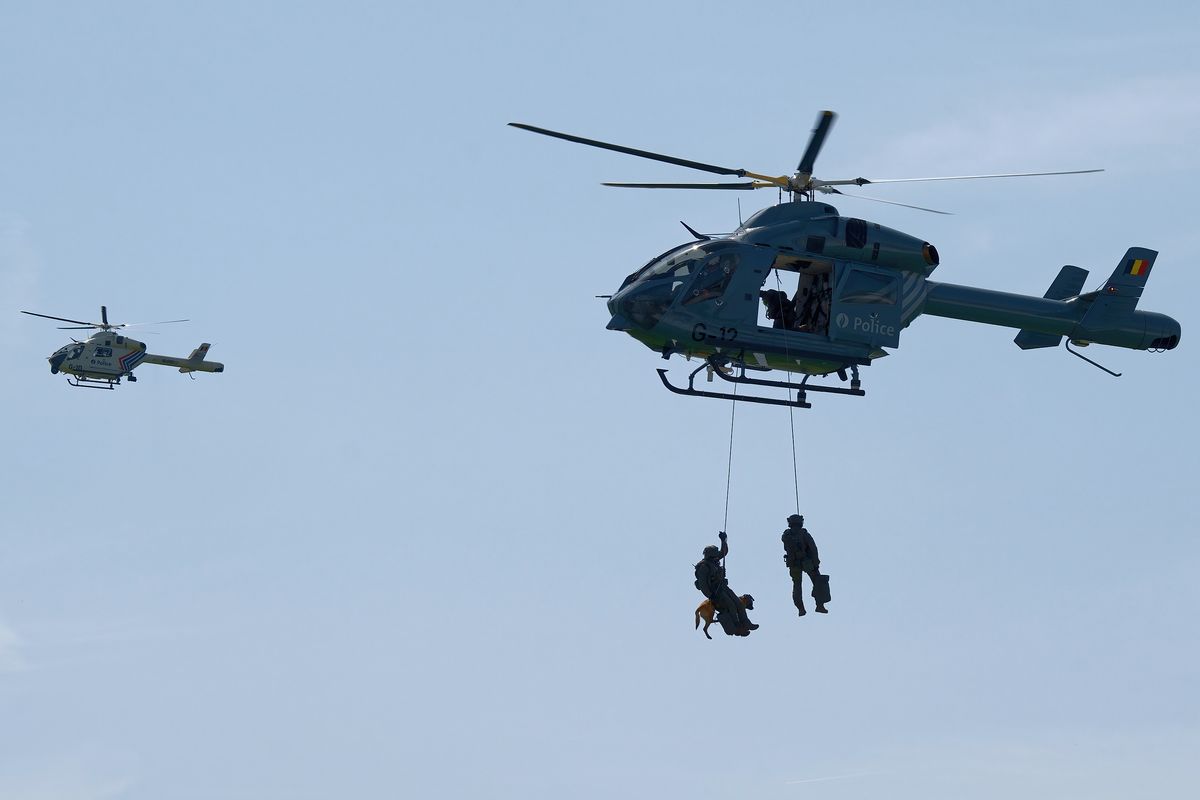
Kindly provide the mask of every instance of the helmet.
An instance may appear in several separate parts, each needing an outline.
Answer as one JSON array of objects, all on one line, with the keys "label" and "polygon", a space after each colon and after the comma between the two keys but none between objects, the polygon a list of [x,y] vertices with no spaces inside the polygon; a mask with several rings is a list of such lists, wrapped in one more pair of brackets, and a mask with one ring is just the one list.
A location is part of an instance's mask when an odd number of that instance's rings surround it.
[{"label": "helmet", "polygon": [[796,514],[792,514],[787,517],[787,522],[790,524],[802,525],[804,519],[802,515]]},{"label": "helmet", "polygon": [[720,551],[716,546],[710,545],[703,548],[703,554],[705,558],[713,557],[717,557]]}]

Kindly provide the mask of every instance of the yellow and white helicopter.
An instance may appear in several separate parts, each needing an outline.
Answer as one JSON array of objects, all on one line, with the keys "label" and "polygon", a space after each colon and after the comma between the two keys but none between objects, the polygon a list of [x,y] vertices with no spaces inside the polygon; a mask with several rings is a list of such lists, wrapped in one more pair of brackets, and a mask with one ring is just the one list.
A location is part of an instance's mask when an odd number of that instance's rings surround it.
[{"label": "yellow and white helicopter", "polygon": [[64,330],[97,330],[85,341],[76,341],[58,349],[48,357],[52,374],[65,373],[70,386],[89,388],[114,389],[124,376],[131,382],[137,382],[132,370],[143,363],[177,367],[181,373],[206,372],[221,373],[224,369],[224,364],[203,360],[211,344],[203,343],[186,358],[159,355],[148,353],[146,344],[123,335],[119,330],[141,324],[161,324],[183,322],[188,320],[173,320],[156,323],[113,324],[108,322],[106,306],[101,306],[101,322],[88,322],[25,311],[20,313],[54,320],[75,323],[71,326],[58,326]]}]

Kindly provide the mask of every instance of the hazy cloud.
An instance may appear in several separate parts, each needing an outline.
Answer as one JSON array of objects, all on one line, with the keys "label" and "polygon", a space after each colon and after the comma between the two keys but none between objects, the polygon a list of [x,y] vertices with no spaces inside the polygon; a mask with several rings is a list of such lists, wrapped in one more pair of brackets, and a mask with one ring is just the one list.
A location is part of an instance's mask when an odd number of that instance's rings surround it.
[{"label": "hazy cloud", "polygon": [[122,797],[127,797],[135,782],[131,777],[112,775],[114,767],[100,763],[93,757],[85,758],[72,757],[60,759],[56,762],[45,762],[34,765],[26,765],[25,770],[5,770],[0,776],[0,796],[9,800],[115,800]]},{"label": "hazy cloud", "polygon": [[909,164],[940,164],[955,172],[964,171],[1067,169],[1103,167],[1115,172],[1134,169],[1142,151],[1158,170],[1191,167],[1200,161],[1192,144],[1200,135],[1200,105],[1188,100],[1200,95],[1200,76],[1186,75],[1139,79],[1086,92],[1003,98],[989,95],[976,111],[937,120],[932,127],[894,138],[880,163]]},{"label": "hazy cloud", "polygon": [[11,627],[0,620],[0,672],[11,672],[25,669],[27,665],[21,654],[22,644],[21,639]]},{"label": "hazy cloud", "polygon": [[17,328],[18,320],[15,311],[29,306],[35,297],[37,281],[40,265],[28,233],[29,223],[20,217],[0,214],[0,297],[4,297],[8,306],[0,317],[4,321],[0,329],[12,331]]}]

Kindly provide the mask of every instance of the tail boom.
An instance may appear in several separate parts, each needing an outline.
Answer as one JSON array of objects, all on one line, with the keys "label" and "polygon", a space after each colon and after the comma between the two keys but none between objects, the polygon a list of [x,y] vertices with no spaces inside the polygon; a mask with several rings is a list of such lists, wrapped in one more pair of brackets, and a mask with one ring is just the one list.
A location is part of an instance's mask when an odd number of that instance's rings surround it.
[{"label": "tail boom", "polygon": [[206,361],[203,357],[210,347],[210,343],[203,343],[194,350],[188,358],[182,358],[146,353],[142,363],[156,364],[166,366],[177,367],[180,373],[199,372],[219,373],[224,371],[223,363]]},{"label": "tail boom", "polygon": [[1020,329],[1015,342],[1024,349],[1056,345],[1063,335],[1077,344],[1096,343],[1138,350],[1169,350],[1178,345],[1182,328],[1177,321],[1163,314],[1134,310],[1157,253],[1143,248],[1130,248],[1108,281],[1098,291],[1076,295],[1087,272],[1076,267],[1064,267],[1043,298],[956,285],[929,282],[930,290],[922,313]]}]

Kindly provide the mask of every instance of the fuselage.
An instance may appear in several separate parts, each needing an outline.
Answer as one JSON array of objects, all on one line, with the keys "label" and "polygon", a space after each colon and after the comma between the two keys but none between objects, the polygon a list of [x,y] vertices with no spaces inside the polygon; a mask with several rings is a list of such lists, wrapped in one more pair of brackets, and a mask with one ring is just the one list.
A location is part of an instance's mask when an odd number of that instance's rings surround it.
[{"label": "fuselage", "polygon": [[110,331],[99,331],[82,342],[77,342],[61,347],[48,357],[52,375],[61,372],[83,378],[110,379],[129,374],[145,358],[146,344]]},{"label": "fuselage", "polygon": [[[723,358],[751,367],[822,375],[852,365],[866,365],[899,345],[899,332],[923,313],[1015,328],[1047,336],[1066,336],[1081,343],[1094,342],[1135,349],[1171,349],[1179,342],[1180,324],[1166,315],[1132,310],[1138,294],[1101,312],[1096,307],[1113,299],[1081,295],[1059,299],[1033,297],[929,281],[940,260],[936,248],[926,241],[876,223],[840,216],[835,208],[822,202],[803,201],[779,204],[754,214],[728,238],[687,242],[657,257],[628,277],[607,304],[612,315],[608,328],[624,331],[660,354]],[[795,294],[785,293],[797,318],[794,324],[759,325],[759,303],[767,303],[781,272],[797,275]]]}]

